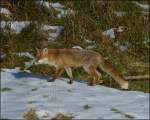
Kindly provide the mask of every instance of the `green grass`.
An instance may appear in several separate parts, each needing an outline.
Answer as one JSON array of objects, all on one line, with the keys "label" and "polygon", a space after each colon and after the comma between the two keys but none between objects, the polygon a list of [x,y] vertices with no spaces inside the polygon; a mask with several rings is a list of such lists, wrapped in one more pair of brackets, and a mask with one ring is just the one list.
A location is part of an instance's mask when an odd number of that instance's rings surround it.
[{"label": "green grass", "polygon": [[38,102],[34,100],[31,101],[28,101],[28,104],[32,104]]},{"label": "green grass", "polygon": [[37,91],[38,89],[39,88],[35,88],[31,89],[31,91]]},{"label": "green grass", "polygon": [[1,88],[1,92],[5,92],[12,91],[12,89],[7,87],[3,88]]},{"label": "green grass", "polygon": [[83,106],[84,110],[87,110],[93,108],[89,105],[87,104]]},{"label": "green grass", "polygon": [[48,95],[43,95],[42,97],[44,98],[48,98]]},{"label": "green grass", "polygon": [[135,117],[129,114],[123,112],[116,108],[111,108],[110,110],[116,113],[118,113],[122,115],[127,118],[135,118]]},{"label": "green grass", "polygon": [[24,63],[30,61],[31,59],[31,58],[24,56],[20,56],[10,53],[9,53],[5,56],[7,57],[4,57],[1,61],[1,67],[4,68],[10,68],[19,67],[24,68]]},{"label": "green grass", "polygon": [[149,94],[150,90],[150,80],[138,80],[134,81],[129,81],[130,86],[129,89],[130,90],[139,91],[148,92]]},{"label": "green grass", "polygon": [[[58,12],[52,8],[48,10],[45,6],[40,6],[33,1],[19,1],[13,2],[12,0],[11,4],[13,4],[12,8],[17,11],[9,18],[2,15],[2,20],[7,20],[12,19],[17,21],[26,20],[33,21],[37,21],[36,23],[32,22],[29,26],[25,27],[19,34],[15,34],[10,31],[9,27],[5,28],[6,32],[1,31],[0,36],[1,36],[2,52],[8,54],[5,58],[1,60],[1,68],[8,68],[21,67],[22,71],[24,68],[24,62],[29,60],[27,59],[29,58],[19,57],[11,53],[25,51],[35,53],[35,48],[42,48],[46,47],[53,48],[68,48],[72,47],[76,45],[80,46],[86,49],[87,46],[95,44],[96,48],[92,49],[100,53],[110,61],[116,68],[119,71],[125,76],[132,75],[142,75],[149,74],[149,53],[150,45],[149,43],[145,44],[144,42],[145,38],[149,38],[149,15],[145,15],[141,13],[142,9],[130,1],[109,1],[104,4],[99,1],[61,1],[61,3],[75,11],[75,15],[70,15],[66,17],[58,19],[57,16]],[[56,25],[60,25],[65,27],[64,32],[57,38],[55,42],[48,43],[48,34],[40,30],[39,28],[41,24]],[[40,65],[34,66],[33,64],[29,69],[32,73],[36,74],[52,76],[54,73],[54,67],[50,67],[47,65]],[[108,29],[117,27],[119,26],[123,26],[127,29],[123,33],[114,39],[113,40],[102,35],[102,32]],[[148,80],[140,80],[138,81],[130,81],[130,90],[136,90],[140,91],[149,92]],[[73,70],[73,74],[75,77],[75,79],[88,81],[92,79],[83,69],[78,68]],[[104,79],[104,86],[119,88],[118,84],[113,80],[106,74],[102,72],[102,79]],[[121,45],[126,42],[130,43],[129,51],[125,52],[121,52],[115,45],[117,43]],[[126,13],[123,17],[117,17],[114,13],[114,11],[122,11]],[[87,39],[93,41],[93,43],[88,43],[84,40]],[[148,0],[138,2],[144,3],[148,3]],[[67,77],[66,72],[61,76]],[[56,32],[51,30],[48,32]]]},{"label": "green grass", "polygon": [[73,118],[73,116],[64,114],[63,113],[59,113],[55,115],[56,116],[51,119],[52,120],[72,120]]},{"label": "green grass", "polygon": [[0,118],[0,120],[12,120],[12,119]]},{"label": "green grass", "polygon": [[52,76],[50,75],[54,74],[55,68],[53,67],[48,66],[50,65],[44,64],[40,64],[38,65],[33,65],[29,68],[28,69],[34,74],[43,75],[47,75]]}]

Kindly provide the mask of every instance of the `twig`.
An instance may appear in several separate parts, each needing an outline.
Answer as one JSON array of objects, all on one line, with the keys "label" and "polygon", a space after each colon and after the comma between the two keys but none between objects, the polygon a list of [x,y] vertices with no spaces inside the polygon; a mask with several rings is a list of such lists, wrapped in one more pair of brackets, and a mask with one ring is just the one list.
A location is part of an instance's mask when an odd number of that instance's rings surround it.
[{"label": "twig", "polygon": [[128,80],[133,80],[146,79],[150,80],[150,76],[148,75],[139,75],[137,76],[126,76],[125,79]]}]

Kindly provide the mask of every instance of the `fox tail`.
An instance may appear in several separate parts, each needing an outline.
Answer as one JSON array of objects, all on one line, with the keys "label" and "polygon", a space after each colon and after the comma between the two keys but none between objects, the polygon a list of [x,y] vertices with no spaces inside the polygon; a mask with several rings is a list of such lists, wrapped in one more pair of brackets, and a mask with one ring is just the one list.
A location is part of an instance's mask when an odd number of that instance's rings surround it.
[{"label": "fox tail", "polygon": [[126,81],[124,77],[119,73],[118,72],[112,65],[113,64],[111,64],[107,61],[105,60],[102,62],[101,63],[99,66],[102,70],[108,74],[119,84],[122,89],[128,89],[129,85],[128,86],[128,81]]}]

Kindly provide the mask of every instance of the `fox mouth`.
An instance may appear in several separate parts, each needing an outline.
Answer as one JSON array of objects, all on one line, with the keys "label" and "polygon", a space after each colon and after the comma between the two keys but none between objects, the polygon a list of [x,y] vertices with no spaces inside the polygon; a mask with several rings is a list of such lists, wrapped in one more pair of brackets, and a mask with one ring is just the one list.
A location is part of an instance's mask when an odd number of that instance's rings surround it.
[{"label": "fox mouth", "polygon": [[43,59],[36,60],[36,58],[33,62],[33,64],[48,64],[49,63],[47,58],[43,58]]}]

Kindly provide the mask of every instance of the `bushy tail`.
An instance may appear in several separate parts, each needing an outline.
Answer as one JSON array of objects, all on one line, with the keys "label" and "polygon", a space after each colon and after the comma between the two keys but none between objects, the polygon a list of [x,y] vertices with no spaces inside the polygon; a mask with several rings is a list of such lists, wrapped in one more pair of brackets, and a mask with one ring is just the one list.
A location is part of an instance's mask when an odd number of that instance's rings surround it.
[{"label": "bushy tail", "polygon": [[99,66],[102,70],[108,74],[119,84],[122,89],[128,89],[128,81],[126,81],[124,77],[112,66],[113,65],[108,62],[109,61],[103,60],[100,64]]}]

